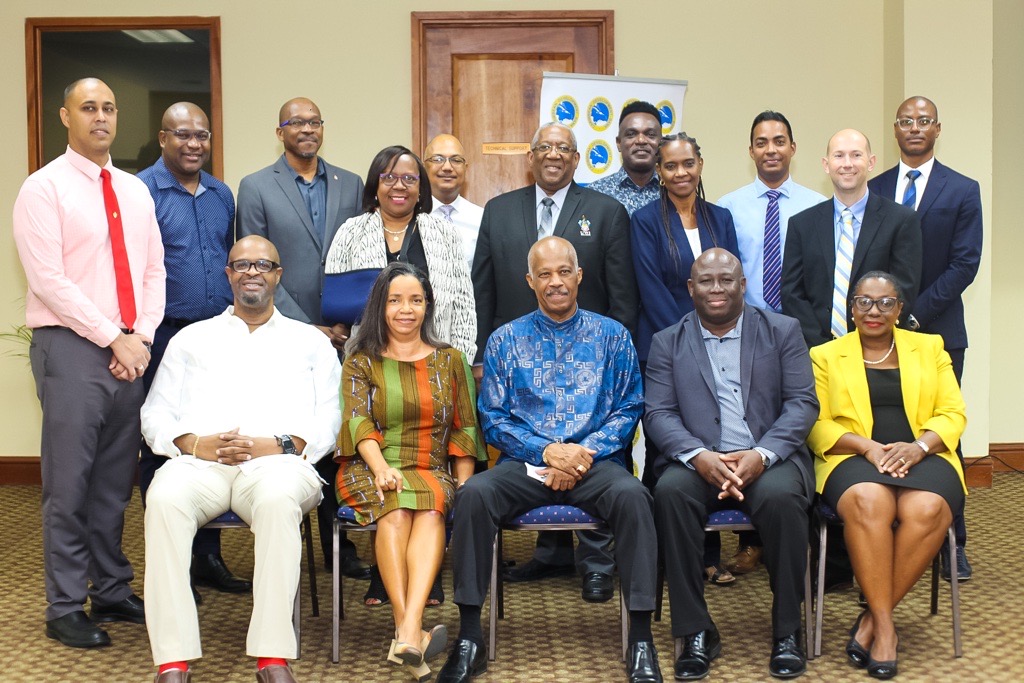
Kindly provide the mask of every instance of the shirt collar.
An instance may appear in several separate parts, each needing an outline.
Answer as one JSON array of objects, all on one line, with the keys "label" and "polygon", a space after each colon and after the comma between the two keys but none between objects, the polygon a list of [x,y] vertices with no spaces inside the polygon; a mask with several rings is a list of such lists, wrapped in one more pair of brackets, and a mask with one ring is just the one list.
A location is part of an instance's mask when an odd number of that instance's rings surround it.
[{"label": "shirt collar", "polygon": [[735,327],[721,337],[719,337],[706,329],[700,321],[699,316],[695,316],[701,331],[702,339],[706,340],[715,340],[724,339],[741,338],[744,313],[741,312]]},{"label": "shirt collar", "polygon": [[[68,145],[66,149],[65,156],[71,165],[95,181],[100,178],[100,173],[101,167],[89,159],[75,151]],[[106,163],[102,168],[110,170],[114,168],[112,164],[112,159],[108,154],[108,159]]]},{"label": "shirt collar", "polygon": [[852,205],[848,207],[841,202],[837,197],[833,196],[834,217],[838,221],[844,209],[849,208],[858,222],[863,224],[863,217],[870,194],[870,192],[866,192],[864,196]]},{"label": "shirt collar", "polygon": [[660,181],[658,173],[655,171],[652,175],[651,179],[642,187],[635,183],[623,167],[620,167],[619,171],[616,172],[615,177],[620,187],[633,188],[640,190],[653,185],[655,186],[659,185]]},{"label": "shirt collar", "polygon": [[544,328],[551,330],[565,330],[575,325],[581,318],[581,310],[577,304],[576,311],[566,320],[559,322],[554,320],[538,308],[534,313],[534,319],[537,324]]},{"label": "shirt collar", "polygon": [[[554,201],[555,206],[560,210],[563,205],[569,189],[572,184],[571,180],[566,186],[558,190],[549,197]],[[535,184],[535,195],[536,199],[535,203],[536,207],[539,207],[543,198],[548,197],[547,193],[538,185]]]},{"label": "shirt collar", "polygon": [[[317,157],[317,170],[313,180],[326,176],[326,170],[322,158]],[[286,160],[285,165],[294,181],[301,179],[304,184],[306,180],[296,172]]]},{"label": "shirt collar", "polygon": [[[170,172],[161,156],[154,165],[154,178],[159,189],[176,189],[191,194],[183,187],[178,179]],[[199,184],[194,196],[198,197],[201,194],[207,189],[205,181],[206,172],[200,169]]]},{"label": "shirt collar", "polygon": [[[920,178],[917,181],[926,183],[933,169],[935,160],[934,154],[930,159],[916,168],[921,174]],[[898,178],[901,179],[906,179],[907,171],[916,170],[901,160],[899,163]]]},{"label": "shirt collar", "polygon": [[[221,316],[225,318],[228,325],[235,326],[242,326],[238,329],[243,329],[249,334],[248,325],[242,319],[234,315],[235,308],[233,304],[228,306]],[[275,306],[271,317],[263,324],[257,330],[276,327],[283,316]]]},{"label": "shirt collar", "polygon": [[760,178],[756,176],[754,182],[755,196],[760,197],[765,196],[768,191],[772,189],[776,189],[778,191],[784,196],[788,198],[791,194],[793,184],[792,176],[788,176],[784,182],[778,188],[769,188]]}]

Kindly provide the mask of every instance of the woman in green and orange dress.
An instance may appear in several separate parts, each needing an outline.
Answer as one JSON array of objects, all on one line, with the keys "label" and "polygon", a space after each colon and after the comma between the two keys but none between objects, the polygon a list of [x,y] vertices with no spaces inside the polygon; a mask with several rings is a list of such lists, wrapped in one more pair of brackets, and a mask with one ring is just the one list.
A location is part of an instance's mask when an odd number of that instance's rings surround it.
[{"label": "woman in green and orange dress", "polygon": [[443,626],[427,632],[422,629],[423,611],[432,582],[442,562],[445,546],[445,521],[456,491],[474,472],[476,459],[487,460],[476,420],[475,387],[469,367],[462,353],[433,337],[433,294],[428,279],[413,265],[396,261],[382,271],[371,292],[359,331],[351,342],[342,380],[343,422],[338,439],[340,468],[337,480],[338,502],[352,507],[360,524],[377,523],[375,546],[378,566],[392,607],[397,632],[388,660],[407,664],[420,679],[430,674],[423,661],[444,650]]}]

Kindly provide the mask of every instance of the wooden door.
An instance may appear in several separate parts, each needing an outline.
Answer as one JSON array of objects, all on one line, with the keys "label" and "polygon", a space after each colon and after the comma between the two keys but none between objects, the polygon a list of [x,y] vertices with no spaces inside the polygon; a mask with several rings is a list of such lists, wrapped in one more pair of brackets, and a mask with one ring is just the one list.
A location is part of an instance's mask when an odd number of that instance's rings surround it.
[{"label": "wooden door", "polygon": [[542,75],[544,71],[613,74],[613,11],[533,12],[416,12],[412,13],[413,123],[413,148],[419,154],[434,135],[451,132],[463,142],[469,164],[464,196],[481,206],[494,196],[533,183],[524,153],[538,125]]}]

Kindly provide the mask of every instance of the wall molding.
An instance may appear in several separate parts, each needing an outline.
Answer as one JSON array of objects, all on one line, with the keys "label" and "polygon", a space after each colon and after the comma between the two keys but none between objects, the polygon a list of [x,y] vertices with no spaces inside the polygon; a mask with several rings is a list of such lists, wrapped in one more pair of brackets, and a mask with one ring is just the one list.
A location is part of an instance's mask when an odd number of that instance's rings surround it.
[{"label": "wall molding", "polygon": [[1012,442],[1008,443],[991,443],[989,449],[989,453],[992,458],[993,463],[992,467],[994,472],[1024,471],[1024,442]]}]

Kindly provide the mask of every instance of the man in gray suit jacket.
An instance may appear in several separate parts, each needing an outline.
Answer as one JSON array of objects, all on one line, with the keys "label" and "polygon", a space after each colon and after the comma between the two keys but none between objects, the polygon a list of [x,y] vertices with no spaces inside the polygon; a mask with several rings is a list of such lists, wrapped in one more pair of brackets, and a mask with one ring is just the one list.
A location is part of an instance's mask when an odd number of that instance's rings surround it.
[{"label": "man in gray suit jacket", "polygon": [[812,461],[804,441],[819,412],[810,360],[797,320],[744,304],[745,280],[738,258],[718,248],[706,251],[694,262],[688,287],[696,308],[678,323],[654,335],[647,366],[646,403],[647,437],[654,440],[661,452],[656,463],[655,514],[669,588],[673,635],[685,639],[682,653],[674,665],[676,680],[700,679],[708,674],[711,662],[721,651],[720,638],[705,604],[702,558],[705,523],[710,512],[733,506],[748,514],[765,541],[764,556],[773,592],[773,645],[768,670],[774,677],[789,678],[801,675],[807,666],[800,642],[800,606],[808,540],[808,510],[814,489]]},{"label": "man in gray suit jacket", "polygon": [[[236,219],[238,236],[259,235],[273,242],[279,250],[284,273],[275,293],[275,305],[287,317],[315,325],[329,337],[336,348],[342,349],[350,331],[345,325],[325,326],[321,316],[321,300],[326,256],[340,224],[361,212],[363,182],[357,175],[327,163],[317,155],[323,140],[324,122],[317,106],[308,98],[295,98],[285,103],[280,109],[276,133],[284,148],[284,153],[275,163],[243,178],[238,190]],[[329,457],[318,462],[318,471],[327,483],[324,487],[324,502],[318,507],[318,519],[326,567],[331,567],[331,523],[337,508],[334,485],[337,464]],[[347,577],[368,578],[370,570],[356,555],[355,546],[342,535],[342,571]]]}]

